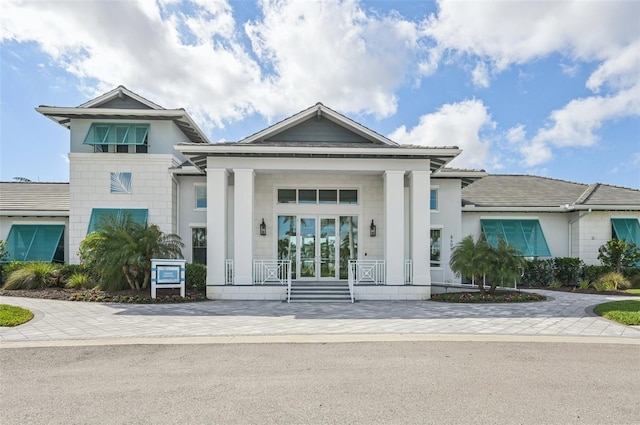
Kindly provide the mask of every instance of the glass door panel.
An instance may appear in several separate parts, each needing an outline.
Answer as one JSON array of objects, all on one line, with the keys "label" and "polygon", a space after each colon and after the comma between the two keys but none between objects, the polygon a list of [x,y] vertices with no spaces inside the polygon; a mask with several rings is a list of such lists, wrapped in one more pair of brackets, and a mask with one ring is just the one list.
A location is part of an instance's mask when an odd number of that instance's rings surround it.
[{"label": "glass door panel", "polygon": [[336,279],[336,218],[320,218],[319,240],[320,262],[320,278],[325,278]]},{"label": "glass door panel", "polygon": [[348,260],[357,260],[358,256],[358,216],[339,216],[340,224],[339,232],[340,244],[340,251],[339,262],[340,268],[339,279],[348,279]]},{"label": "glass door panel", "polygon": [[299,272],[299,279],[316,279],[316,219],[314,218],[305,217],[299,219],[300,237],[300,249]]},{"label": "glass door panel", "polygon": [[296,216],[278,216],[278,243],[277,247],[278,257],[279,260],[291,260],[291,274],[292,278],[296,278],[297,262],[296,247],[297,249],[297,223]]}]

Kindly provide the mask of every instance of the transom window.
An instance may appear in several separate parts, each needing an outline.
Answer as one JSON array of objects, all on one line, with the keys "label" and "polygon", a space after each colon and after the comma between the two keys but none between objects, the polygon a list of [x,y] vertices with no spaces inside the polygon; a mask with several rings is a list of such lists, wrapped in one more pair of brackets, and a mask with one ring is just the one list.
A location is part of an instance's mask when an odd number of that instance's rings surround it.
[{"label": "transom window", "polygon": [[94,146],[94,152],[126,153],[148,153],[148,135],[150,124],[108,123],[93,123],[90,128],[84,140],[83,144]]},{"label": "transom window", "polygon": [[287,203],[298,204],[358,204],[358,191],[355,189],[278,189],[278,203],[283,204]]}]

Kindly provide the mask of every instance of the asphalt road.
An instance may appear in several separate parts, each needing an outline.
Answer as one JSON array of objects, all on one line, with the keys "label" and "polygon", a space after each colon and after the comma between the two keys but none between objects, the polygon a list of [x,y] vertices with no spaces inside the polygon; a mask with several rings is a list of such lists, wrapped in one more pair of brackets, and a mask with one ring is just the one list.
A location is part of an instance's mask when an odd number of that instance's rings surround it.
[{"label": "asphalt road", "polygon": [[3,425],[18,424],[617,424],[640,424],[640,353],[637,345],[498,342],[376,342],[372,343],[290,344],[134,345],[0,349],[0,421]]}]

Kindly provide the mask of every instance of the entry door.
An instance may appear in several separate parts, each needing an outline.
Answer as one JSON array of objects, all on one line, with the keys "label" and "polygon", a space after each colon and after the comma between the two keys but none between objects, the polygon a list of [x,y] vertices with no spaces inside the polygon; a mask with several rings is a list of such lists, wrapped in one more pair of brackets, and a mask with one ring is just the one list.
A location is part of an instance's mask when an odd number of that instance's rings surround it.
[{"label": "entry door", "polygon": [[301,280],[333,280],[337,279],[337,263],[336,265],[338,243],[337,242],[336,217],[308,216],[298,217],[298,229],[300,229],[298,238],[299,254],[297,272],[297,278]]}]

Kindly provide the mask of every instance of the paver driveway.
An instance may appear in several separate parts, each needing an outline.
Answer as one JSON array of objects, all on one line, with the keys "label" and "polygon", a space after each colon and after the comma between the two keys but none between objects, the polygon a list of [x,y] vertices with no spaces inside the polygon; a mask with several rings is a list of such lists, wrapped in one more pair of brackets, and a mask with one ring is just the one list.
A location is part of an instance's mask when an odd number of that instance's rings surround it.
[{"label": "paver driveway", "polygon": [[126,338],[231,336],[246,335],[299,335],[412,334],[517,335],[617,337],[640,339],[640,328],[620,325],[592,314],[591,307],[602,302],[630,298],[543,291],[535,291],[549,296],[547,302],[506,304],[454,304],[429,301],[425,302],[396,301],[360,302],[354,304],[332,303],[302,303],[292,304],[270,301],[219,301],[177,304],[137,305],[59,301],[12,297],[0,297],[0,302],[25,307],[35,312],[35,318],[30,322],[14,328],[0,328],[0,342],[21,341],[82,340]]}]

